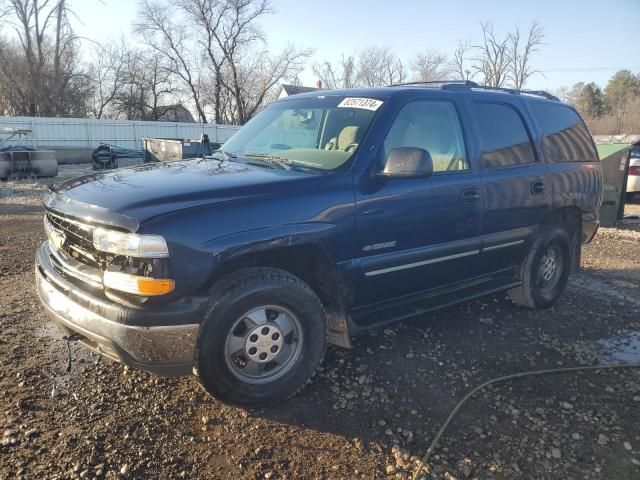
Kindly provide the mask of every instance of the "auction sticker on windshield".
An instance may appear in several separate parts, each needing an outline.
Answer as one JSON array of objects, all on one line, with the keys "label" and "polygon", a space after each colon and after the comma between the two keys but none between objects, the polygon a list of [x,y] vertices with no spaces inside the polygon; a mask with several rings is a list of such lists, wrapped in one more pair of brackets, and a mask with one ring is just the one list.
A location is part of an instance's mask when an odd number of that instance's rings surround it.
[{"label": "auction sticker on windshield", "polygon": [[340,108],[357,108],[370,110],[375,112],[383,103],[383,101],[369,98],[365,98],[347,97],[341,101],[341,103],[337,106]]}]

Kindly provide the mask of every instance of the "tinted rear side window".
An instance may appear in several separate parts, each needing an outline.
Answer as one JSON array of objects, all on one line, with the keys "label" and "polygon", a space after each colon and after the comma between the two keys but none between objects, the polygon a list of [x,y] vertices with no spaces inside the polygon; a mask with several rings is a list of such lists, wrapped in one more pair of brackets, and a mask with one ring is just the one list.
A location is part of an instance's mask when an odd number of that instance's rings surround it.
[{"label": "tinted rear side window", "polygon": [[526,128],[518,112],[509,105],[495,103],[473,102],[472,110],[479,132],[482,154],[481,158],[485,167],[494,168],[535,163],[534,151]]},{"label": "tinted rear side window", "polygon": [[549,161],[558,162],[591,161],[598,161],[598,156],[594,149],[589,131],[575,111],[567,106],[543,102],[531,102],[532,111],[544,135],[543,145],[545,158]]}]

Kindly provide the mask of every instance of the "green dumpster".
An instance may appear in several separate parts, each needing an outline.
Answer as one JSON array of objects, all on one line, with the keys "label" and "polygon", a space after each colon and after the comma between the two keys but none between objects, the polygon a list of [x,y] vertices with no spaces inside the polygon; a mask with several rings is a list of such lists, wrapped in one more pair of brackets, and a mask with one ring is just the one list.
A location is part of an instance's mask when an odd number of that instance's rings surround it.
[{"label": "green dumpster", "polygon": [[624,213],[626,194],[626,188],[629,163],[629,153],[634,144],[628,143],[601,143],[596,146],[601,163],[601,167],[603,179],[603,196],[602,205],[600,211],[600,222],[601,226],[608,227],[614,226],[616,222],[622,218]]}]

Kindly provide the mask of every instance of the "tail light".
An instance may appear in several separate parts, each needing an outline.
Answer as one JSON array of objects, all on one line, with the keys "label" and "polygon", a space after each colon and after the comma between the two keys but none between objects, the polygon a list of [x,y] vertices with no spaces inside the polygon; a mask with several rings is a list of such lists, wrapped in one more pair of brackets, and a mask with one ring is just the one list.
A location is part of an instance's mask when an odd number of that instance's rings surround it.
[{"label": "tail light", "polygon": [[640,176],[640,166],[631,166],[629,167],[629,171],[628,173],[629,175]]}]

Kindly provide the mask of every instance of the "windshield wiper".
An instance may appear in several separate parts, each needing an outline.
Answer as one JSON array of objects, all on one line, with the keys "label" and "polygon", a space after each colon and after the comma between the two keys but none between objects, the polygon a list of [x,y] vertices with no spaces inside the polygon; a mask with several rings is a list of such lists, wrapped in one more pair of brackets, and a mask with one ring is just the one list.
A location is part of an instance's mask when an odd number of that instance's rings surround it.
[{"label": "windshield wiper", "polygon": [[222,153],[225,161],[229,160],[230,159],[236,159],[237,157],[237,155],[233,153],[229,152],[226,151],[220,148],[212,152],[212,155],[216,153]]},{"label": "windshield wiper", "polygon": [[293,162],[286,158],[274,155],[259,153],[247,153],[243,156],[248,157],[257,158],[266,163],[270,165],[274,165],[278,166],[283,169],[288,170],[292,169]]}]

